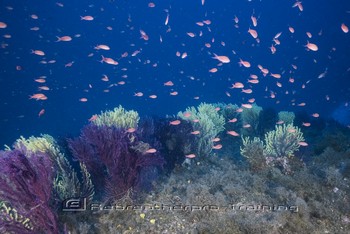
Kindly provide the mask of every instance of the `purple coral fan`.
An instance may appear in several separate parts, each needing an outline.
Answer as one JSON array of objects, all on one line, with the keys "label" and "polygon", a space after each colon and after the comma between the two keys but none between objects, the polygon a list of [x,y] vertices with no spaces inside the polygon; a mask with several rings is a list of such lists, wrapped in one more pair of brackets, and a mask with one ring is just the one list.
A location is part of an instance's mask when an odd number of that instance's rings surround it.
[{"label": "purple coral fan", "polygon": [[125,129],[105,126],[98,126],[90,124],[84,127],[80,137],[73,140],[68,140],[69,145],[74,157],[85,164],[93,182],[97,193],[106,192],[107,199],[118,199],[125,195],[131,189],[138,190],[144,182],[141,178],[141,172],[143,175],[145,170],[154,170],[158,167],[162,167],[164,161],[158,152],[151,154],[144,154],[146,143],[139,141],[135,133],[128,133]]},{"label": "purple coral fan", "polygon": [[21,147],[21,150],[16,149],[11,151],[0,151],[0,202],[3,202],[3,208],[0,212],[0,232],[11,233],[58,233],[57,218],[55,214],[49,206],[49,202],[52,190],[53,180],[53,170],[52,163],[48,155],[44,153],[32,153],[26,150],[25,147]]}]

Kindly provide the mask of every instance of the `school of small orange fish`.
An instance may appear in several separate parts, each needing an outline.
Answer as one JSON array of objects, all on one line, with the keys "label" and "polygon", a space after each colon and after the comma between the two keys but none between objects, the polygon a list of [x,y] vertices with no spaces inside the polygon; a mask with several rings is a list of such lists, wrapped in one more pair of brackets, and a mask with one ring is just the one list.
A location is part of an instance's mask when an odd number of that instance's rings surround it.
[{"label": "school of small orange fish", "polygon": [[[203,17],[196,22],[192,22],[193,26],[193,31],[183,31],[183,35],[187,35],[189,40],[197,40],[197,38],[206,38],[199,49],[208,55],[205,57],[196,55],[192,50],[186,51],[185,42],[181,48],[172,47],[174,60],[178,63],[184,63],[183,67],[186,67],[186,62],[188,58],[208,61],[199,69],[206,71],[208,77],[215,77],[220,75],[227,65],[236,63],[238,69],[249,69],[250,77],[227,78],[231,85],[221,92],[228,97],[237,91],[245,97],[241,100],[234,100],[231,102],[241,105],[240,112],[246,108],[250,108],[260,98],[274,99],[276,103],[279,103],[277,90],[285,88],[285,84],[295,84],[297,88],[304,89],[312,80],[325,78],[327,74],[327,68],[320,72],[318,76],[307,81],[299,81],[295,72],[298,68],[297,63],[289,63],[289,70],[284,68],[279,71],[273,71],[269,69],[268,58],[258,62],[252,59],[240,57],[238,51],[243,48],[230,48],[228,41],[220,41],[220,36],[213,32],[216,24],[220,24],[215,17],[215,13],[211,13],[209,8]],[[67,61],[60,58],[55,59],[55,53],[51,51],[46,51],[38,46],[34,47],[28,52],[39,64],[43,64],[43,74],[29,78],[37,84],[35,89],[29,97],[29,101],[45,101],[50,98],[51,89],[47,83],[55,83],[49,79],[52,69],[46,65],[58,63],[62,65],[60,69],[69,69],[73,66],[80,66],[84,68],[84,60],[89,59],[96,63],[106,65],[106,72],[95,78],[107,84],[102,92],[107,93],[114,89],[138,82],[128,75],[128,71],[138,66],[149,66],[156,71],[159,66],[166,64],[167,69],[173,69],[172,64],[159,58],[155,60],[143,57],[143,50],[152,43],[158,43],[159,51],[169,38],[178,36],[172,34],[172,8],[159,9],[156,2],[145,2],[143,11],[148,11],[155,15],[162,15],[162,21],[155,22],[150,19],[149,23],[160,25],[158,34],[147,32],[142,25],[133,25],[133,17],[129,15],[127,21],[130,25],[125,25],[127,29],[139,34],[138,42],[131,42],[130,48],[118,48],[118,42],[111,44],[104,43],[105,35],[101,39],[100,43],[95,44],[91,43],[91,48],[86,53],[86,58],[80,58],[76,56],[67,56]],[[299,29],[286,23],[285,28],[280,28],[270,39],[270,47],[263,47],[269,56],[277,54],[280,46],[288,45],[290,38],[298,42],[300,47],[304,47],[305,52],[313,55],[313,62],[317,63],[317,53],[323,49],[318,43],[319,38],[322,37],[322,29],[318,32],[312,29],[304,32],[305,38],[293,38],[294,33]],[[182,81],[198,81],[202,80],[184,69],[172,72],[179,76],[160,83],[168,93],[167,97],[157,89],[152,90],[140,87],[132,92],[134,98],[148,99],[171,98],[180,95],[188,95],[193,90],[188,90]],[[245,35],[247,43],[243,46],[258,47],[262,42],[260,37],[259,24],[265,18],[252,7],[249,19],[244,19],[244,23],[249,21],[249,25],[240,23],[240,18],[233,13],[231,27],[227,31],[236,30]],[[36,25],[45,25],[41,20],[40,15],[33,12],[28,16],[34,25],[27,29],[34,32],[33,37],[44,38],[51,43],[59,43],[63,46],[85,37],[81,34],[67,35],[64,30],[58,29],[56,36],[40,34],[41,27],[35,25],[35,21],[41,23]],[[69,22],[80,27],[105,27],[106,33],[110,31],[117,31],[123,34],[126,30],[113,27],[115,19],[108,23],[99,21],[105,11],[101,6],[99,13],[94,15],[84,14],[76,16],[76,22]],[[0,35],[9,41],[2,42],[1,46],[2,50],[11,49],[11,40],[13,36],[5,31],[13,26],[0,15]],[[264,97],[254,97],[254,88],[262,84],[265,79],[275,80],[275,85],[264,87],[266,93]],[[85,83],[81,95],[76,102],[89,103],[88,91],[94,89],[93,83]],[[301,1],[291,1],[290,7],[293,8],[294,17],[298,17],[306,11]],[[337,32],[344,34],[344,38],[348,36],[350,20],[348,17],[348,22],[341,22],[334,26]],[[302,107],[307,105],[306,101],[290,98],[291,105]],[[62,9],[62,15],[64,15],[65,2],[55,2],[55,7]],[[22,65],[20,59],[15,68],[19,72],[24,69],[31,69]],[[152,73],[146,75],[150,85],[160,82],[156,79],[152,80]],[[205,93],[201,97],[197,94],[189,98],[205,101]],[[39,117],[45,114],[45,109],[42,104],[38,113]],[[286,88],[282,93],[293,95],[295,91]],[[226,133],[233,136],[240,136],[236,131],[231,130]],[[198,1],[198,8],[205,7],[205,0]],[[180,120],[170,121],[171,126],[181,124]],[[315,112],[310,115],[315,118],[319,118],[320,114]],[[10,6],[4,6],[10,12],[15,10]],[[221,149],[222,145],[214,145],[214,149]],[[303,127],[309,127],[311,123],[303,123]],[[189,134],[198,135],[200,131],[194,131]],[[61,95],[65,95],[65,90],[61,87]],[[151,149],[146,153],[154,153],[155,149]],[[245,123],[244,128],[250,127],[249,123]],[[236,118],[228,122],[237,122]],[[187,155],[189,159],[196,155]],[[90,9],[98,6],[89,5]],[[336,44],[331,50],[336,51]],[[326,95],[325,99],[329,100],[330,96]],[[306,146],[304,141],[299,145]],[[133,66],[127,66],[123,64],[133,64]],[[115,77],[118,72],[118,81]],[[158,51],[154,51],[156,57]],[[295,61],[292,57],[289,61]],[[282,124],[281,120],[276,124]],[[89,12],[85,8],[84,12]],[[114,51],[124,51],[119,53]],[[201,81],[203,85],[206,81]]]}]

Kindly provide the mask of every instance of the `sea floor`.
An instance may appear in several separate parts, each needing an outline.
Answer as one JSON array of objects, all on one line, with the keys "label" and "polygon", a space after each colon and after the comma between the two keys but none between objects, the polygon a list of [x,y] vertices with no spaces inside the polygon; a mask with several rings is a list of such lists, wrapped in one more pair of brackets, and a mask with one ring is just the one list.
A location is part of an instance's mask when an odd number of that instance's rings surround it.
[{"label": "sea floor", "polygon": [[126,197],[96,211],[71,214],[66,214],[63,218],[72,233],[271,233],[349,233],[350,227],[350,185],[349,181],[350,171],[350,150],[339,152],[329,147],[306,163],[297,158],[293,160],[293,174],[284,174],[279,168],[271,167],[254,170],[243,160],[235,160],[229,155],[220,156],[214,155],[196,163],[187,164],[176,168],[169,176],[164,175],[155,185],[152,191],[144,195],[139,202]]}]

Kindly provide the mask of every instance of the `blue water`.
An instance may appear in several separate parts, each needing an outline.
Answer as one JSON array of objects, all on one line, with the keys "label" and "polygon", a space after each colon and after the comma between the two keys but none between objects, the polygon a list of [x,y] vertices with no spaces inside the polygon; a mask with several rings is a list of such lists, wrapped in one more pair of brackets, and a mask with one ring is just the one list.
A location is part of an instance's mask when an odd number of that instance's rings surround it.
[{"label": "blue water", "polygon": [[[154,1],[156,7],[150,8],[147,1],[60,1],[62,8],[54,1],[11,1],[5,0],[0,2],[0,22],[6,23],[8,27],[0,29],[1,42],[0,57],[0,145],[10,144],[21,135],[28,136],[46,133],[56,136],[78,135],[80,129],[93,114],[121,105],[127,109],[137,110],[142,115],[173,115],[189,106],[196,106],[201,102],[221,102],[241,104],[252,98],[262,107],[272,107],[278,110],[305,111],[309,114],[319,113],[322,118],[329,118],[338,106],[350,100],[349,64],[350,33],[344,33],[339,26],[343,23],[350,27],[350,2],[345,0],[337,1],[303,1],[304,12],[292,7],[295,1],[229,1],[206,0],[203,7],[200,1]],[[50,91],[42,91],[49,99],[42,101],[34,101],[28,97],[38,92],[38,86],[47,85]],[[257,66],[259,64],[275,73],[282,74],[282,78],[278,80],[270,76],[263,77]],[[243,94],[240,89],[229,89],[236,82],[241,82],[253,90],[253,94]],[[228,56],[232,62],[218,67],[218,61],[212,58],[214,53]],[[281,31],[276,53],[272,55],[269,48],[273,43],[272,38]],[[115,66],[100,62],[101,55],[115,59],[119,64]],[[320,49],[315,52],[305,50],[307,41],[317,44]],[[246,83],[251,73],[259,76],[259,84]],[[249,27],[258,31],[260,43],[251,37],[248,32]],[[71,36],[74,40],[67,42],[55,42],[58,36]],[[107,44],[112,50],[106,51],[93,49],[97,44]],[[239,67],[239,58],[251,62],[251,68]],[[45,85],[34,82],[39,76],[47,76]],[[176,56],[176,51],[187,52],[188,58],[182,59]],[[79,16],[93,15],[94,21],[82,21]],[[44,51],[46,56],[38,56],[31,53],[31,49]],[[140,30],[145,31],[149,37],[148,42],[140,38]],[[252,14],[258,19],[258,27],[253,27],[251,19]],[[212,24],[201,27],[195,23],[210,20]],[[107,87],[121,81],[126,81],[125,85]],[[162,84],[171,80],[175,86],[167,87]],[[144,92],[144,97],[134,97],[135,92]],[[219,68],[217,73],[209,73],[208,70],[215,67]],[[108,82],[100,81],[105,73],[109,78]],[[39,118],[38,112],[44,108],[46,113]],[[239,20],[237,29],[233,20],[236,15]],[[130,56],[135,50],[142,50],[137,56]],[[187,36],[188,31],[197,34],[194,38]],[[289,25],[295,29],[294,35],[288,31]],[[41,64],[45,61],[56,60],[53,64]],[[173,91],[179,92],[176,97],[168,94]],[[276,98],[270,98],[270,91],[275,92]],[[168,11],[169,25],[164,24]],[[88,102],[79,102],[82,97],[88,98]],[[121,58],[123,52],[128,52],[128,57]],[[326,71],[326,76],[319,79],[319,75]],[[295,79],[294,83],[287,82],[290,77]],[[282,84],[281,89],[275,85],[277,81]],[[157,95],[156,100],[148,97],[153,94]],[[295,105],[303,102],[307,105],[303,107]],[[29,30],[34,27],[40,27],[38,31]],[[71,68],[64,65],[73,61]],[[312,38],[307,37],[306,32],[311,32]],[[204,43],[210,43],[211,47],[207,48]],[[32,19],[33,13],[39,19]],[[22,70],[16,70],[16,66],[20,66]],[[292,68],[292,64],[297,66],[296,70]]]}]

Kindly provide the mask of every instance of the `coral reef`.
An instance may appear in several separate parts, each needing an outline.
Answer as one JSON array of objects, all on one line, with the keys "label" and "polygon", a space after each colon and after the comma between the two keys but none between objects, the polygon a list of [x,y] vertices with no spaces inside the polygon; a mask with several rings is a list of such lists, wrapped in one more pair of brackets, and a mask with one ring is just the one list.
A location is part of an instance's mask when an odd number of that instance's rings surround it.
[{"label": "coral reef", "polygon": [[[188,133],[193,132],[193,127],[191,123],[187,121],[183,121],[180,125],[174,126],[169,124],[169,119],[167,118],[157,120],[154,124],[154,138],[159,141],[161,145],[160,150],[166,162],[164,166],[166,173],[170,173],[174,169],[182,164],[186,158],[184,156],[192,153],[196,151],[196,144],[193,144],[197,138],[195,135]],[[144,130],[144,127],[140,128]]]},{"label": "coral reef", "polygon": [[241,146],[240,151],[241,155],[248,159],[252,171],[257,171],[262,169],[266,167],[266,157],[264,154],[264,143],[258,137],[254,137],[253,140],[250,140],[249,137],[244,137],[243,139],[242,137],[242,142],[243,146]]},{"label": "coral reef", "polygon": [[224,117],[225,121],[227,121],[234,118],[238,118],[239,112],[238,114],[237,109],[239,109],[239,106],[235,104],[234,104],[216,103],[212,105],[216,106],[214,107],[221,108],[218,111],[220,115],[222,115]]},{"label": "coral reef", "polygon": [[[323,179],[317,176],[306,168],[293,175],[285,175],[276,168],[256,174],[252,173],[246,168],[237,165],[229,159],[223,158],[219,161],[217,157],[212,157],[189,170],[185,168],[174,172],[163,182],[157,187],[156,191],[149,196],[143,205],[123,202],[117,204],[139,208],[120,211],[115,210],[101,215],[98,232],[102,233],[119,232],[147,232],[162,233],[166,232],[177,233],[270,233],[275,234],[282,233],[320,233],[326,230],[333,233],[345,233],[350,226],[347,215],[349,207],[348,198],[344,195],[349,192],[349,187],[341,187],[336,193],[323,183]],[[328,211],[332,206],[332,212]]]},{"label": "coral reef", "polygon": [[304,141],[303,133],[301,132],[299,128],[290,124],[285,124],[281,125],[276,125],[275,130],[265,133],[265,145],[264,154],[275,157],[289,157],[293,156],[294,152],[299,150],[300,145],[299,143]]},{"label": "coral reef", "polygon": [[295,118],[295,114],[292,112],[284,111],[280,111],[278,114],[278,119],[279,121],[283,121],[284,124],[293,124]]},{"label": "coral reef", "polygon": [[298,151],[300,146],[300,142],[303,142],[304,140],[303,134],[298,127],[296,127],[291,124],[284,124],[282,125],[276,125],[275,130],[267,132],[265,135],[264,142],[260,140],[260,138],[256,137],[252,140],[249,139],[249,137],[242,138],[243,146],[240,150],[242,156],[246,157],[252,168],[254,170],[265,168],[266,165],[281,166],[285,173],[292,173],[289,162],[291,157],[294,156],[294,152]]},{"label": "coral reef", "polygon": [[137,128],[138,122],[140,118],[137,112],[132,110],[128,111],[127,111],[120,105],[119,107],[115,107],[113,111],[109,111],[101,112],[102,113],[98,115],[97,114],[95,119],[91,121],[94,125],[101,126],[113,126],[121,128],[127,128],[125,129],[132,128]]},{"label": "coral reef", "polygon": [[298,127],[294,126],[291,124],[284,124],[282,125],[276,125],[275,130],[266,133],[264,141],[265,142],[264,151],[264,155],[266,155],[267,163],[276,166],[281,167],[285,173],[290,174],[292,172],[289,161],[290,157],[294,156],[294,152],[298,151],[300,146],[300,142],[304,142],[303,134]]},{"label": "coral reef", "polygon": [[16,149],[11,151],[0,151],[0,200],[2,204],[0,211],[0,233],[58,233],[57,217],[55,212],[50,207],[50,201],[53,185],[53,166],[50,157],[46,154],[42,152],[33,153],[27,150],[22,145],[21,151]]},{"label": "coral reef", "polygon": [[320,134],[320,130],[316,132],[318,135],[316,139],[314,147],[314,151],[316,154],[320,154],[329,147],[333,148],[335,151],[340,152],[345,151],[350,148],[350,137],[349,139],[350,130],[340,126],[333,123],[334,124],[330,124],[327,128],[322,131],[322,134]]},{"label": "coral reef", "polygon": [[[99,117],[83,128],[79,137],[67,140],[67,144],[76,162],[72,161],[63,154],[63,150],[52,137],[45,135],[26,139],[22,137],[15,142],[14,147],[0,152],[0,233],[7,233],[213,233],[321,233],[326,231],[332,233],[346,233],[350,228],[350,206],[348,181],[350,176],[349,130],[338,125],[334,128],[322,121],[315,127],[305,128],[309,146],[299,151],[300,145],[307,145],[302,131],[285,118],[283,125],[276,125],[278,115],[271,109],[262,110],[258,107],[241,115],[236,105],[202,103],[197,108],[191,107],[179,113],[178,117],[156,118],[145,118],[139,122],[138,115],[129,122],[127,111],[120,107],[111,112],[102,113],[99,121],[95,122]],[[62,200],[71,196],[89,198],[86,212],[61,212],[59,205]],[[223,129],[244,128],[248,123],[253,125],[252,130],[243,134],[242,138],[220,134]],[[214,138],[221,139],[222,149],[211,152]],[[295,123],[310,121],[306,112],[296,116]],[[211,155],[200,160],[185,158],[190,152],[200,156]],[[98,209],[89,210],[93,204],[99,204]]]},{"label": "coral reef", "polygon": [[27,154],[46,153],[50,158],[53,163],[54,171],[54,180],[53,187],[56,206],[59,207],[61,202],[68,198],[77,197],[86,197],[92,199],[94,192],[94,188],[90,178],[90,174],[86,170],[84,163],[80,163],[80,169],[82,177],[81,183],[78,178],[77,174],[70,164],[67,158],[61,151],[57,143],[53,137],[46,134],[44,134],[39,137],[32,136],[27,139],[23,137],[18,138],[13,145],[13,148],[21,151],[22,153]]},{"label": "coral reef", "polygon": [[254,103],[250,109],[245,109],[244,108],[240,116],[241,118],[242,124],[243,126],[249,124],[249,127],[247,128],[242,128],[241,134],[247,136],[258,136],[259,117],[261,110],[262,112],[262,107],[259,106]]},{"label": "coral reef", "polygon": [[117,199],[125,195],[131,189],[138,190],[140,185],[142,174],[147,170],[155,170],[163,165],[164,161],[159,152],[151,153],[145,152],[150,148],[149,144],[139,141],[133,133],[129,133],[124,129],[113,126],[99,126],[91,124],[84,127],[79,138],[69,140],[69,147],[76,159],[85,164],[88,171],[91,175],[91,178],[96,190],[99,195],[108,199]]},{"label": "coral reef", "polygon": [[277,114],[275,110],[271,108],[267,108],[260,111],[259,117],[258,134],[258,135],[261,139],[262,138],[264,137],[266,132],[271,131],[275,128],[276,123],[278,120]]},{"label": "coral reef", "polygon": [[198,157],[208,156],[212,150],[213,144],[213,140],[220,132],[224,130],[224,126],[225,122],[224,117],[219,114],[218,111],[214,105],[205,103],[201,103],[197,108],[194,107],[190,107],[185,110],[185,112],[179,112],[178,117],[184,120],[191,122],[194,131],[200,131],[195,142],[196,146],[196,152],[194,152]]}]

